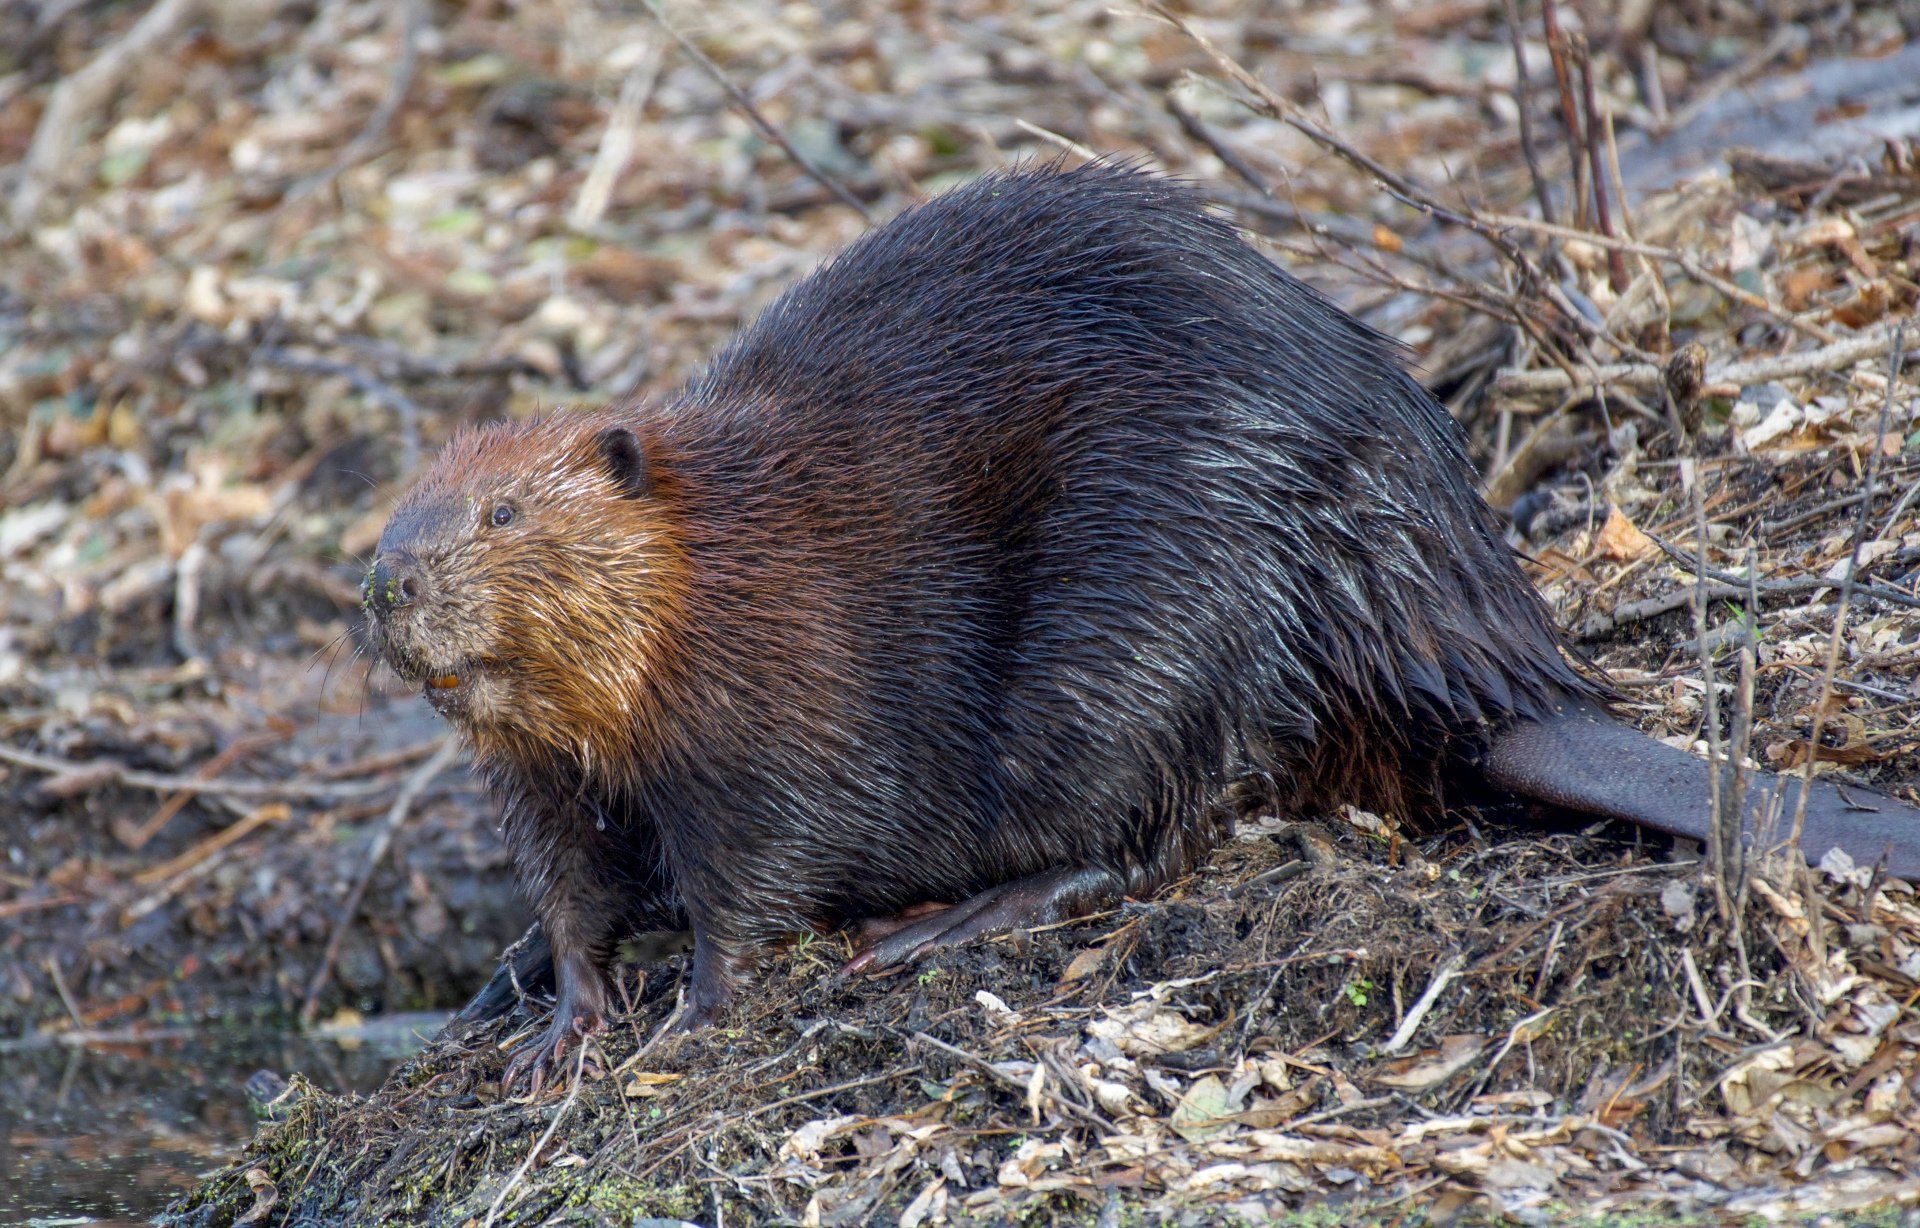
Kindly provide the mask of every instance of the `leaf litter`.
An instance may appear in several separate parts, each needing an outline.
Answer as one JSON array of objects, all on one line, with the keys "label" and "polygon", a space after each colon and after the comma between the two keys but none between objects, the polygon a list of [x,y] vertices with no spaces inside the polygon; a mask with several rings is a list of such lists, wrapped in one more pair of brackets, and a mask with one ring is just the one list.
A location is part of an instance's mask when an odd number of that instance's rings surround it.
[{"label": "leaf litter", "polygon": [[[1645,729],[1692,746],[1740,704],[1739,655],[1752,651],[1752,760],[1909,792],[1917,773],[1915,398],[1886,358],[1914,301],[1920,186],[1905,133],[1814,154],[1788,130],[1736,151],[1694,137],[1740,89],[1780,89],[1871,128],[1877,80],[1912,56],[1892,7],[1863,6],[1839,26],[1795,5],[1776,22],[1710,6],[1625,6],[1617,16],[1489,5],[1340,3],[1271,19],[1223,7],[1163,13],[1061,5],[662,10],[787,142],[779,146],[654,17],[547,2],[497,11],[346,2],[309,11],[224,1],[31,27],[0,83],[0,150],[20,158],[0,301],[0,567],[10,844],[0,962],[10,1025],[50,1033],[142,1024],[266,994],[280,1013],[455,1001],[517,926],[498,853],[471,833],[487,810],[457,774],[412,782],[436,742],[380,678],[341,687],[305,664],[350,633],[361,556],[418,460],[460,422],[671,388],[771,296],[862,228],[838,189],[877,216],[1008,157],[1090,146],[1193,176],[1291,265],[1410,346],[1463,421],[1542,590]],[[532,1018],[433,1044],[372,1097],[335,1096],[296,1076],[243,1156],[178,1203],[175,1222],[625,1223],[648,1216],[817,1223],[1263,1218],[1309,1204],[1376,1218],[1549,1220],[1619,1208],[1789,1220],[1915,1201],[1920,911],[1910,890],[1842,859],[1761,861],[1727,910],[1712,866],[1605,831],[1520,836],[1464,817],[1436,832],[1354,812],[1303,825],[1256,814],[1204,869],[1153,901],[970,949],[880,983],[836,983],[840,938],[797,942],[723,1029],[641,1053],[675,996],[682,955],[629,970],[633,1007],[578,1079],[532,1103],[498,1099],[501,1050]],[[58,159],[30,157],[46,115],[77,104]]]}]

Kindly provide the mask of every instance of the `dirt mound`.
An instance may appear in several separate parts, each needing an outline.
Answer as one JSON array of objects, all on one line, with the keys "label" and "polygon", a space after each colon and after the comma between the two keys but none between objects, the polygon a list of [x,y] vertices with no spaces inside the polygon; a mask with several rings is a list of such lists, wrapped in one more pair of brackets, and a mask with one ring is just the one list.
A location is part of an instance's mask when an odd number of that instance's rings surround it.
[{"label": "dirt mound", "polygon": [[[1920,987],[1920,906],[1903,886],[1886,889],[1839,865],[1759,880],[1737,941],[1720,920],[1698,863],[1671,864],[1599,838],[1446,836],[1423,848],[1359,831],[1257,823],[1175,892],[1095,918],[962,951],[887,981],[843,983],[832,975],[849,950],[839,938],[804,941],[781,958],[728,1027],[643,1047],[673,1007],[683,956],[629,982],[634,1012],[588,1049],[586,1069],[532,1099],[498,1100],[502,1050],[533,1018],[431,1046],[370,1099],[331,1097],[297,1085],[242,1161],[176,1209],[174,1224],[227,1224],[266,1206],[286,1222],[627,1223],[646,1214],[718,1222],[1105,1222],[1109,1205],[1160,1215],[1196,1207],[1258,1221],[1298,1205],[1336,1202],[1381,1215],[1416,1195],[1506,1212],[1653,1202],[1751,1212],[1834,1208],[1920,1194],[1908,1084],[1920,1026],[1903,1007]],[[1794,1194],[1744,1195],[1792,1176]]]}]

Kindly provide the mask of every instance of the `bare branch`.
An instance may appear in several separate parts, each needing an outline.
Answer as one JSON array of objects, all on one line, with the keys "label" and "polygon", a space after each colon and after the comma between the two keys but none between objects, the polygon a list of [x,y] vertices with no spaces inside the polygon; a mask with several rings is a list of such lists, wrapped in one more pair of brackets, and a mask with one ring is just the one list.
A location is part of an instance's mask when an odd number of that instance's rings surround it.
[{"label": "bare branch", "polygon": [[33,223],[54,178],[67,163],[88,115],[102,108],[137,64],[152,54],[198,13],[201,0],[160,0],[118,40],[102,50],[81,69],[62,80],[52,93],[21,168],[11,204],[12,225],[24,229]]},{"label": "bare branch", "polygon": [[1828,704],[1831,698],[1847,614],[1854,593],[1869,516],[1869,508],[1881,468],[1887,429],[1904,359],[1905,329],[1904,321],[1893,331],[1886,390],[1878,418],[1874,446],[1855,522],[1846,569],[1841,581],[1839,601],[1827,650],[1819,693],[1813,712],[1804,771],[1804,782],[1797,799],[1790,841],[1797,846],[1802,833]]},{"label": "bare branch", "polygon": [[867,208],[845,187],[800,152],[781,131],[765,117],[746,94],[726,76],[723,70],[691,41],[668,22],[655,0],[644,0],[649,14],[689,57],[722,89],[762,135],[775,144],[806,174],[869,223],[873,220]]}]

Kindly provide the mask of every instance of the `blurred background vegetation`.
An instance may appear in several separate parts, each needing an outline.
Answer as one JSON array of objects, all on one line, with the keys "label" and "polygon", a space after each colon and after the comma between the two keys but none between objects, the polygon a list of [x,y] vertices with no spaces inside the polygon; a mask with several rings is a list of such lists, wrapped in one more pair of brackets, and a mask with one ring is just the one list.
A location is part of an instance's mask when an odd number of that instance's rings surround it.
[{"label": "blurred background vegetation", "polygon": [[[946,186],[1022,157],[1125,156],[1194,180],[1283,262],[1407,345],[1472,435],[1496,504],[1519,509],[1538,574],[1570,627],[1630,685],[1655,731],[1694,737],[1702,712],[1690,618],[1670,594],[1691,580],[1639,532],[1692,532],[1683,473],[1705,447],[1719,561],[1817,579],[1851,555],[1850,520],[1886,390],[1887,323],[1910,309],[1920,197],[1911,149],[1920,5],[1839,0],[1196,0],[1165,11],[1098,0],[635,3],[623,0],[20,0],[0,7],[0,1037],[107,1036],[201,1020],[281,1022],[456,1005],[524,924],[485,802],[421,704],[355,655],[359,579],[393,498],[459,425],[623,398],[665,396],[773,296],[869,225]],[[1867,601],[1849,638],[1833,762],[1893,784],[1912,780],[1910,632]],[[1770,629],[1778,671],[1764,758],[1803,762],[1830,605]],[[1892,412],[1871,555],[1885,586],[1911,588],[1910,404]]]}]

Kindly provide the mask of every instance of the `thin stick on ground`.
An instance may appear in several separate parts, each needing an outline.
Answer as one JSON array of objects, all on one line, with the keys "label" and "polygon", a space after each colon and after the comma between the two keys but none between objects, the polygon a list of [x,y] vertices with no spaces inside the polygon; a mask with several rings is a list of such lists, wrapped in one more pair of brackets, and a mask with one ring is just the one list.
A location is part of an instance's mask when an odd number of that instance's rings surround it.
[{"label": "thin stick on ground", "polygon": [[[1840,371],[1866,359],[1887,355],[1893,342],[1891,329],[1838,340],[1815,349],[1727,364],[1708,371],[1702,381],[1702,387],[1735,387]],[[1493,391],[1509,395],[1553,395],[1576,391],[1583,393],[1600,384],[1654,392],[1663,387],[1667,376],[1664,367],[1650,363],[1612,363],[1573,373],[1561,368],[1526,371],[1504,371],[1494,380]]]},{"label": "thin stick on ground", "polygon": [[646,9],[655,21],[696,64],[721,88],[761,134],[780,148],[797,167],[869,223],[874,220],[868,210],[847,188],[812,162],[793,145],[781,130],[765,117],[745,92],[732,82],[722,69],[690,40],[669,23],[655,0],[645,0]]},{"label": "thin stick on ground", "polygon": [[1720,733],[1716,671],[1708,639],[1707,614],[1710,599],[1706,588],[1710,569],[1706,557],[1708,534],[1702,478],[1698,471],[1697,464],[1687,487],[1694,517],[1698,557],[1692,607],[1696,646],[1704,687],[1702,710],[1703,731],[1708,744],[1710,817],[1707,856],[1712,869],[1716,906],[1723,923],[1730,927],[1735,924],[1732,885],[1726,874],[1732,858],[1727,848],[1729,827],[1733,843],[1739,840],[1740,816],[1725,784],[1723,745]]},{"label": "thin stick on ground", "polygon": [[653,92],[665,66],[667,52],[656,43],[626,73],[591,166],[567,219],[575,230],[586,230],[601,223],[611,199],[613,191],[630,161],[647,101]]},{"label": "thin stick on ground", "polygon": [[[1749,889],[1746,835],[1748,779],[1745,763],[1752,740],[1757,631],[1760,615],[1756,555],[1750,545],[1747,554],[1747,606],[1741,617],[1748,621],[1740,642],[1732,729],[1729,743],[1725,790],[1719,811],[1714,815],[1717,855],[1713,868],[1720,892],[1727,896],[1729,908],[1725,916],[1731,938],[1745,969],[1745,910]],[[1704,506],[1702,502],[1695,529],[1701,533],[1701,550],[1705,549]],[[1703,657],[1711,656],[1712,648],[1703,639],[1698,646]]]},{"label": "thin stick on ground", "polygon": [[13,225],[23,229],[31,225],[47,195],[52,179],[68,166],[77,135],[91,113],[103,107],[138,64],[155,54],[161,45],[197,15],[202,0],[159,0],[117,41],[104,48],[82,68],[66,77],[55,87],[35,129],[33,139],[21,165],[10,206]]},{"label": "thin stick on ground", "polygon": [[1800,842],[1828,707],[1831,700],[1848,611],[1854,591],[1861,550],[1865,540],[1870,507],[1879,476],[1893,402],[1904,360],[1905,330],[1904,321],[1894,329],[1889,357],[1886,391],[1879,412],[1873,448],[1855,520],[1846,568],[1841,580],[1839,598],[1822,672],[1821,684],[1815,704],[1804,766],[1803,784],[1795,806],[1790,843],[1796,848]]},{"label": "thin stick on ground", "polygon": [[1567,40],[1559,24],[1555,0],[1542,0],[1542,26],[1560,102],[1564,138],[1567,146],[1570,173],[1573,180],[1570,202],[1571,222],[1577,228],[1584,229],[1586,221],[1587,189],[1584,166],[1579,145],[1581,126],[1567,56]]},{"label": "thin stick on ground", "polygon": [[1690,280],[1708,287],[1733,302],[1757,312],[1782,326],[1802,333],[1828,346],[1841,340],[1832,330],[1796,316],[1757,294],[1705,269],[1694,256],[1674,248],[1651,244],[1626,236],[1587,232],[1519,215],[1486,213],[1480,219],[1490,226],[1520,229],[1557,238],[1578,240],[1613,253],[1631,254],[1671,262]]},{"label": "thin stick on ground", "polygon": [[[1814,591],[1833,586],[1831,578],[1817,575],[1759,582],[1752,577],[1708,567],[1705,574],[1708,579],[1740,588],[1743,601],[1747,590],[1772,594]],[[1908,608],[1920,608],[1920,600],[1902,590],[1887,586],[1855,581],[1854,593]],[[1648,538],[1677,562],[1692,571],[1697,567],[1697,559],[1676,548],[1656,534],[1648,533]]]},{"label": "thin stick on ground", "polygon": [[1552,223],[1555,219],[1550,190],[1542,170],[1536,145],[1532,107],[1532,80],[1526,61],[1516,0],[1504,0],[1505,21],[1514,56],[1516,75],[1512,93],[1518,112],[1518,133],[1522,152],[1543,220]]},{"label": "thin stick on ground", "polygon": [[[237,738],[205,764],[195,776],[210,779],[252,753],[285,740],[287,735],[277,731],[261,735]],[[175,792],[143,823],[120,837],[122,843],[131,851],[139,851],[185,807],[193,795],[187,792]]]},{"label": "thin stick on ground", "polygon": [[1164,106],[1187,136],[1208,148],[1230,170],[1264,197],[1271,197],[1272,193],[1261,175],[1237,152],[1170,94],[1164,98]]},{"label": "thin stick on ground", "polygon": [[366,159],[386,134],[411,88],[417,72],[419,51],[426,14],[422,0],[400,0],[390,15],[398,27],[400,44],[398,60],[384,96],[364,126],[335,160],[324,170],[297,184],[286,195],[288,201],[300,199],[324,188]]},{"label": "thin stick on ground", "polygon": [[576,1103],[583,1080],[585,1059],[589,1045],[584,1037],[578,1047],[575,1066],[567,1096],[541,1136],[503,1187],[491,1205],[481,1227],[492,1228],[506,1200],[523,1180],[536,1159],[550,1142]]},{"label": "thin stick on ground", "polygon": [[1899,521],[1913,505],[1917,497],[1920,497],[1920,478],[1916,478],[1907,488],[1900,499],[1889,513],[1882,525],[1877,538],[1888,538]]},{"label": "thin stick on ground", "polygon": [[67,984],[57,958],[48,955],[44,963],[63,1006],[74,1024],[77,1031],[84,1032],[88,1029],[83,1013]]},{"label": "thin stick on ground", "polygon": [[134,875],[132,880],[137,886],[148,887],[167,882],[196,868],[221,851],[266,825],[286,820],[290,815],[290,810],[284,803],[276,802],[257,807],[236,821],[177,856]]},{"label": "thin stick on ground", "polygon": [[1092,162],[1098,162],[1102,159],[1099,152],[1071,138],[1043,127],[1023,118],[1016,118],[1014,122],[1017,127],[1031,135],[1055,145],[1081,159]]},{"label": "thin stick on ground", "polygon": [[[1596,224],[1602,234],[1610,238],[1618,237],[1614,221],[1607,176],[1604,170],[1604,148],[1591,53],[1584,35],[1575,35],[1572,44],[1579,64],[1583,95],[1585,119],[1584,141],[1589,163],[1589,174]],[[1630,283],[1623,252],[1615,246],[1607,249],[1610,285],[1616,294],[1624,293]]]},{"label": "thin stick on ground", "polygon": [[[1601,638],[1625,626],[1670,613],[1688,606],[1694,598],[1695,589],[1691,586],[1665,594],[1623,603],[1606,613],[1596,613],[1583,620],[1575,632],[1576,638],[1585,641]],[[1832,587],[1835,582],[1820,575],[1755,583],[1752,590],[1776,596],[1815,592]],[[1709,575],[1708,597],[1713,600],[1748,600],[1750,586],[1736,580],[1720,579],[1723,574],[1714,569]],[[1864,589],[1856,588],[1857,595],[1907,608],[1920,607],[1920,600],[1902,593],[1873,587]]]},{"label": "thin stick on ground", "polygon": [[302,1024],[310,1024],[315,1016],[319,996],[330,979],[344,935],[356,917],[370,880],[391,844],[395,834],[410,812],[415,801],[428,784],[452,763],[459,750],[458,740],[448,736],[434,754],[410,775],[395,798],[371,846],[364,866],[344,902],[325,947],[320,965],[310,983],[301,1012]]},{"label": "thin stick on ground", "polygon": [[146,772],[109,760],[76,761],[0,745],[0,760],[63,778],[126,786],[159,792],[179,792],[259,799],[283,798],[335,802],[370,796],[391,787],[391,780],[324,782],[299,779],[284,781],[205,779],[192,775]]},{"label": "thin stick on ground", "polygon": [[1384,1055],[1391,1055],[1397,1052],[1409,1042],[1448,984],[1459,975],[1467,960],[1462,953],[1456,952],[1447,957],[1435,971],[1429,984],[1421,996],[1408,1011],[1394,1033],[1379,1051]]},{"label": "thin stick on ground", "polygon": [[401,453],[399,459],[399,472],[403,475],[411,473],[418,463],[421,450],[420,424],[424,414],[418,403],[397,388],[357,364],[301,354],[276,346],[258,348],[254,356],[256,360],[281,369],[308,374],[343,377],[361,395],[387,406],[396,414],[401,436]]},{"label": "thin stick on ground", "polygon": [[1474,216],[1444,205],[1431,194],[1320,126],[1226,53],[1214,41],[1177,14],[1158,4],[1150,4],[1148,10],[1184,34],[1205,52],[1223,72],[1254,97],[1259,112],[1284,123],[1372,177],[1390,195],[1403,204],[1438,220],[1462,227],[1484,238],[1533,285],[1550,285],[1535,262],[1505,234]]}]

